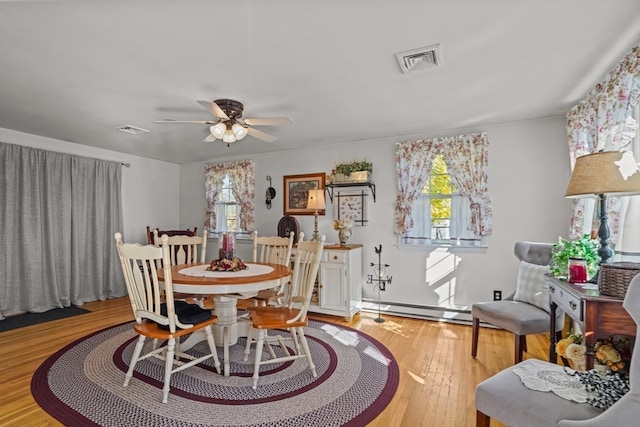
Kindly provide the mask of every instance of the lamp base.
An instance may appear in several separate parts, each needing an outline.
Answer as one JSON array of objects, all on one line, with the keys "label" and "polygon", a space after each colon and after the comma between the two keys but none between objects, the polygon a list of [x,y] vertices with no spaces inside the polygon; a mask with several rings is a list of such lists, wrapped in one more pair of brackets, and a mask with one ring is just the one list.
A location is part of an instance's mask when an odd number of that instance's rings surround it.
[{"label": "lamp base", "polygon": [[314,214],[314,231],[311,240],[313,240],[318,241],[320,238],[318,227],[318,211],[316,210]]},{"label": "lamp base", "polygon": [[609,246],[610,228],[609,230],[606,203],[606,194],[599,194],[598,196],[600,204],[600,213],[599,217],[600,223],[598,231],[598,236],[600,240],[600,247],[598,250],[598,254],[600,257],[600,264],[607,263],[609,259],[613,256],[613,252]]}]

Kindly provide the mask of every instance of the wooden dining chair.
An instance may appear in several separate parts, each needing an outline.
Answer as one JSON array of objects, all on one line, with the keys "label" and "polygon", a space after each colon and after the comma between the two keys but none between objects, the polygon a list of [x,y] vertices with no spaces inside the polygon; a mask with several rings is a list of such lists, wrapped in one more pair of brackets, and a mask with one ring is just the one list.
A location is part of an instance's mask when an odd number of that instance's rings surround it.
[{"label": "wooden dining chair", "polygon": [[[259,377],[260,366],[267,364],[278,363],[302,358],[306,358],[309,369],[314,377],[318,376],[312,359],[303,329],[308,323],[307,314],[316,280],[324,246],[325,236],[321,236],[320,240],[316,240],[299,242],[297,246],[292,281],[291,295],[286,305],[280,307],[268,306],[248,307],[248,311],[252,326],[247,337],[244,360],[248,359],[252,343],[256,342],[253,379],[252,387],[256,390]],[[285,344],[287,338],[280,335],[271,335],[267,337],[267,331],[289,329],[291,337],[289,338],[300,342],[300,350],[291,355]],[[263,350],[265,343],[270,347],[270,342],[277,342],[281,348],[283,354],[277,355],[271,351],[270,358],[263,359]]]},{"label": "wooden dining chair", "polygon": [[[291,231],[289,237],[269,236],[265,236],[259,237],[255,230],[253,240],[253,261],[257,262],[272,263],[290,266],[292,249],[295,233]],[[286,286],[290,283],[290,279],[283,279],[279,287],[272,289],[268,289],[259,291],[256,296],[253,297],[254,305],[261,305],[265,306],[271,303],[278,305],[282,305],[282,299],[285,295]],[[304,234],[300,233],[299,241],[302,241]]]},{"label": "wooden dining chair", "polygon": [[155,244],[154,235],[154,231],[158,230],[158,235],[161,236],[166,233],[169,237],[177,235],[196,236],[198,227],[194,227],[193,230],[189,229],[160,230],[157,228],[153,229],[149,226],[146,226],[146,232],[147,236],[148,244]]},{"label": "wooden dining chair", "polygon": [[[164,360],[164,386],[162,390],[162,402],[166,403],[168,399],[171,375],[212,358],[216,371],[220,374],[220,364],[211,326],[217,323],[217,317],[209,310],[203,309],[197,305],[174,300],[170,255],[169,239],[166,235],[161,237],[161,248],[154,245],[124,244],[121,233],[116,233],[115,238],[122,269],[131,305],[136,322],[133,328],[139,337],[134,350],[124,382],[124,387],[128,386],[138,361],[153,357]],[[198,356],[182,352],[176,345],[180,338],[200,330],[204,330],[210,351]],[[164,292],[162,292],[155,267],[156,262],[163,260]],[[143,354],[147,337],[153,341],[167,342],[165,346],[154,345]]]}]

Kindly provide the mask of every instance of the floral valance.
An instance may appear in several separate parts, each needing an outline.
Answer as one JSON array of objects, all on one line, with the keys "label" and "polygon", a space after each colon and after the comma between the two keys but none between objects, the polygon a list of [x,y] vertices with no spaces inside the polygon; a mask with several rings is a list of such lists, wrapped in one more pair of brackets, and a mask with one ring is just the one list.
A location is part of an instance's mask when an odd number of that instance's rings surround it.
[{"label": "floral valance", "polygon": [[412,227],[411,213],[412,205],[417,198],[430,173],[431,163],[436,155],[442,155],[449,171],[459,187],[461,194],[469,199],[471,210],[471,215],[468,229],[478,236],[489,236],[492,232],[492,210],[488,190],[488,177],[487,173],[488,159],[488,139],[486,133],[481,133],[414,141],[409,141],[396,144],[396,159],[398,179],[398,186],[395,211],[395,220],[396,234],[403,235]]},{"label": "floral valance", "polygon": [[[571,166],[572,170],[577,157],[602,150],[613,151],[629,149],[629,143],[635,136],[637,125],[631,116],[633,109],[640,101],[640,46],[636,45],[624,57],[583,99],[567,113],[567,134]],[[592,200],[579,198],[573,200],[569,238],[576,238],[585,233],[590,233],[595,219],[594,213],[595,205]],[[612,197],[607,199],[607,210],[611,232],[611,243],[615,244],[620,230],[619,218],[621,203],[619,198]]]},{"label": "floral valance", "polygon": [[205,216],[205,227],[210,230],[215,230],[216,219],[215,206],[218,193],[222,187],[225,176],[228,175],[231,181],[232,189],[234,195],[241,208],[240,211],[240,225],[243,230],[251,232],[254,228],[255,218],[254,214],[255,208],[254,200],[255,192],[255,170],[254,163],[249,160],[242,161],[211,163],[205,165],[205,194],[207,202],[207,210]]}]

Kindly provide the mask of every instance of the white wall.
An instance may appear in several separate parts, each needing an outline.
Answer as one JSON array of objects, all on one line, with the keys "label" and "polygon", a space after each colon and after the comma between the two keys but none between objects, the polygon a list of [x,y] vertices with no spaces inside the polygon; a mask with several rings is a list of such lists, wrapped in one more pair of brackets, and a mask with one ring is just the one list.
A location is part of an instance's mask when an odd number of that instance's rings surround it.
[{"label": "white wall", "polygon": [[135,241],[146,244],[146,234],[145,227],[149,225],[158,227],[177,228],[180,222],[180,211],[179,204],[173,201],[179,200],[180,177],[180,166],[176,164],[149,159],[38,136],[0,128],[0,141],[7,143],[20,145],[47,150],[106,160],[118,161],[131,164],[129,168],[123,167],[122,174],[123,236],[126,242]]},{"label": "white wall", "polygon": [[[363,244],[363,278],[372,273],[370,263],[378,261],[373,247],[383,244],[382,262],[392,265],[386,272],[394,278],[381,297],[383,301],[421,305],[445,305],[467,306],[474,302],[491,299],[493,289],[501,289],[505,295],[513,291],[517,264],[512,252],[514,241],[521,240],[555,242],[559,236],[567,237],[569,210],[569,203],[563,196],[569,177],[569,161],[563,117],[494,125],[472,130],[456,130],[447,132],[336,144],[325,147],[256,155],[252,157],[256,167],[256,228],[261,235],[275,234],[278,222],[283,214],[283,176],[307,173],[330,172],[336,162],[367,158],[374,163],[373,178],[376,184],[377,201],[370,204],[369,226],[355,228],[351,242]],[[393,209],[396,193],[394,142],[481,131],[488,132],[490,173],[489,184],[493,207],[494,230],[488,251],[482,253],[425,252],[396,247],[393,232]],[[205,207],[203,174],[205,162],[178,165],[12,131],[0,128],[0,141],[102,159],[131,163],[131,168],[123,168],[123,192],[124,232],[126,241],[145,241],[145,225],[151,225],[163,228],[203,226]],[[337,241],[337,233],[331,228],[334,217],[332,206],[328,201],[327,215],[319,218],[319,230],[330,241]],[[267,209],[263,199],[268,184],[267,175],[272,176],[272,184],[277,192],[271,209]],[[313,216],[296,216],[307,236],[313,232]],[[239,243],[242,257],[249,257],[250,245]],[[372,285],[362,284],[365,296],[374,297]],[[216,240],[211,240],[207,253],[215,254]],[[180,201],[176,203],[163,203],[161,199]],[[216,161],[239,159],[231,156]],[[255,140],[242,143],[260,143]]]},{"label": "white wall", "polygon": [[[495,125],[473,130],[455,130],[441,133],[336,144],[319,148],[262,154],[251,157],[256,167],[256,228],[261,235],[274,235],[277,231],[277,223],[283,215],[283,176],[307,173],[330,172],[334,163],[365,158],[373,162],[373,179],[376,183],[377,201],[370,204],[369,226],[355,228],[351,243],[363,243],[363,278],[372,273],[370,263],[378,260],[373,248],[382,243],[382,262],[392,265],[386,272],[394,278],[380,298],[384,301],[422,305],[445,305],[467,306],[474,302],[492,299],[494,289],[502,290],[505,296],[514,289],[518,262],[513,255],[513,246],[517,239],[555,243],[560,235],[567,237],[569,212],[569,202],[563,197],[569,177],[569,164],[564,117]],[[393,213],[396,191],[395,142],[483,131],[488,132],[490,173],[489,185],[493,206],[493,233],[488,251],[481,253],[463,253],[457,254],[420,251],[398,248],[393,233]],[[202,227],[205,209],[203,173],[205,161],[180,166],[180,183],[181,227]],[[328,202],[327,215],[319,218],[319,230],[330,241],[337,242],[337,233],[331,228],[334,217],[332,206]],[[267,175],[271,176],[277,193],[270,210],[265,207],[264,194],[268,186]],[[296,216],[307,236],[313,232],[313,216]],[[364,295],[373,298],[372,285],[363,284]],[[241,158],[230,156],[211,161],[237,160]],[[254,140],[241,143],[259,143]]]}]

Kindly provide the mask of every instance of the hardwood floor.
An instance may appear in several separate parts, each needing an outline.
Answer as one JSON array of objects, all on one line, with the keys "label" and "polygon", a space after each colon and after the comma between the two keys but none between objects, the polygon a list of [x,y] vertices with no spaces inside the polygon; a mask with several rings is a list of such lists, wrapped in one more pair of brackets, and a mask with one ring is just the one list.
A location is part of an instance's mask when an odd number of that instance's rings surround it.
[{"label": "hardwood floor", "polygon": [[[513,364],[513,336],[505,331],[486,328],[481,329],[477,359],[470,357],[471,326],[383,315],[387,322],[375,324],[376,313],[363,312],[348,323],[341,317],[313,315],[313,317],[352,327],[374,337],[388,347],[398,362],[400,373],[400,382],[396,395],[388,406],[369,426],[374,427],[435,427],[475,426],[474,390],[477,384],[486,378]],[[2,389],[0,396],[0,426],[60,426],[59,422],[42,410],[33,399],[30,391],[31,375],[48,356],[77,339],[103,328],[132,320],[128,297],[108,301],[88,303],[82,306],[93,313],[0,333],[0,382]],[[545,334],[528,336],[528,352],[525,357],[546,360],[549,341]],[[492,427],[502,425],[492,420]]]}]

